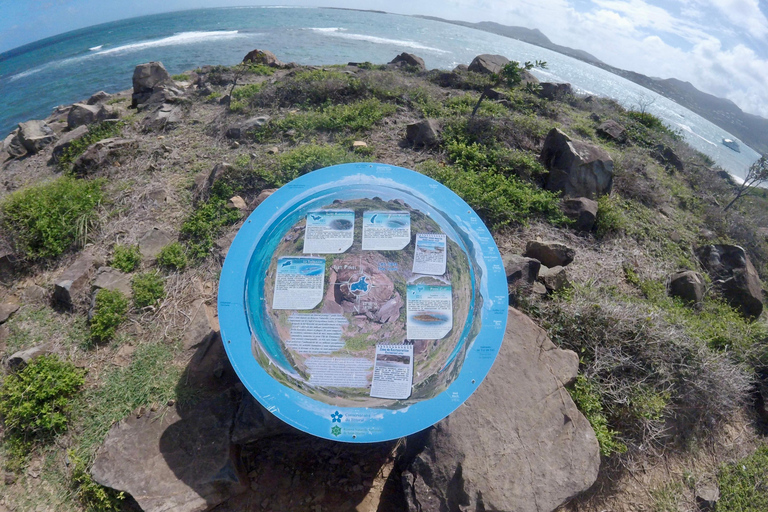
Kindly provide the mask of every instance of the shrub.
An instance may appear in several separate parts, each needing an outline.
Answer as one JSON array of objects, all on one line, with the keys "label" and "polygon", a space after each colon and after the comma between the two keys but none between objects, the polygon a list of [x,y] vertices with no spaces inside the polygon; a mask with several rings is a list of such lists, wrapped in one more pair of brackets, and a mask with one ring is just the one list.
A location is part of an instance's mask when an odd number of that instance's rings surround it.
[{"label": "shrub", "polygon": [[302,175],[315,170],[333,165],[363,161],[369,160],[368,158],[348,151],[339,145],[328,145],[306,144],[278,156],[278,169],[272,176],[272,181],[266,185],[278,187]]},{"label": "shrub", "polygon": [[[189,250],[190,255],[194,258],[203,258],[207,256],[221,230],[222,227],[233,224],[239,220],[242,215],[239,210],[227,208],[227,200],[222,193],[216,194],[216,190],[207,201],[200,203],[183,224],[181,228],[181,233]],[[213,187],[216,188],[216,182]]]},{"label": "shrub", "polygon": [[60,170],[65,171],[70,170],[72,164],[88,147],[97,142],[112,137],[116,137],[120,135],[125,124],[124,120],[116,122],[105,122],[90,126],[87,133],[78,139],[73,140],[59,158],[57,164]]},{"label": "shrub", "polygon": [[84,461],[77,456],[71,449],[67,453],[72,466],[71,475],[71,487],[75,491],[78,501],[88,510],[104,512],[120,511],[122,502],[125,498],[124,492],[120,492],[107,488],[96,483],[91,476]]},{"label": "shrub", "polygon": [[133,294],[133,300],[136,307],[143,308],[156,305],[165,295],[165,291],[162,277],[155,273],[147,273],[138,274],[133,278],[131,283]]},{"label": "shrub", "polygon": [[18,470],[23,465],[26,455],[35,442],[48,441],[55,435],[64,431],[67,427],[72,398],[83,384],[85,372],[68,362],[62,361],[54,355],[44,355],[35,359],[21,371],[7,375],[0,389],[0,415],[3,419],[5,441],[10,457],[6,462],[11,469]]},{"label": "shrub", "polygon": [[164,267],[177,270],[182,270],[187,267],[188,260],[183,246],[178,242],[173,242],[162,249],[158,255],[157,260],[158,264]]},{"label": "shrub", "polygon": [[17,253],[29,259],[35,259],[58,256],[75,244],[84,245],[89,232],[93,227],[97,218],[96,210],[103,197],[101,180],[84,181],[68,177],[61,177],[52,181],[28,187],[12,193],[0,203],[0,226],[8,235]]},{"label": "shrub", "polygon": [[269,76],[273,75],[275,71],[272,67],[262,64],[256,64],[252,63],[247,67],[247,72],[255,75],[264,76]]},{"label": "shrub", "polygon": [[95,299],[94,311],[90,323],[90,329],[91,335],[94,341],[101,342],[107,341],[113,337],[118,326],[125,320],[128,310],[128,300],[119,290],[112,290],[102,289],[97,292]]},{"label": "shrub", "polygon": [[593,384],[588,381],[584,375],[580,374],[571,388],[568,390],[574,402],[587,419],[592,427],[594,431],[600,446],[600,451],[603,456],[609,456],[614,453],[626,453],[627,447],[617,439],[618,433],[608,427],[608,422],[603,412],[603,407],[599,395],[595,392]]},{"label": "shrub", "polygon": [[768,446],[761,446],[754,454],[733,463],[721,466],[718,475],[718,481],[720,493],[720,498],[717,504],[717,512],[760,512],[768,510]]},{"label": "shrub", "polygon": [[189,81],[190,79],[190,75],[186,74],[175,74],[177,75],[172,75],[171,78],[175,81]]},{"label": "shrub", "polygon": [[137,268],[141,262],[141,254],[138,245],[130,245],[116,244],[113,249],[113,254],[111,262],[111,266],[125,272],[131,272]]},{"label": "shrub", "polygon": [[618,233],[624,229],[626,225],[626,220],[622,211],[620,199],[604,195],[598,198],[598,211],[595,225],[596,232],[598,237],[603,237],[612,233]]}]

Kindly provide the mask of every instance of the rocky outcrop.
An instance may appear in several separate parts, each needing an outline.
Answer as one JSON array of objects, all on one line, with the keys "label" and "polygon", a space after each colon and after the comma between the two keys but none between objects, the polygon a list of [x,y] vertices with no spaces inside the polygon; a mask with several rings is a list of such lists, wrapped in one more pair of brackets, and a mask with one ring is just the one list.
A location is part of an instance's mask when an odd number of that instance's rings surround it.
[{"label": "rocky outcrop", "polygon": [[425,146],[430,147],[439,144],[440,125],[436,120],[430,119],[425,119],[421,121],[407,125],[406,130],[406,138],[414,147]]},{"label": "rocky outcrop", "polygon": [[87,105],[94,105],[105,102],[113,96],[103,91],[98,91],[91,96],[87,101]]},{"label": "rocky outcrop", "polygon": [[550,268],[542,266],[538,275],[538,279],[546,288],[550,292],[556,292],[561,291],[571,286],[567,276],[565,268],[561,266],[557,266]]},{"label": "rocky outcrop", "polygon": [[181,106],[168,103],[162,103],[158,108],[146,116],[142,122],[142,128],[146,131],[157,131],[175,128],[183,119],[183,110]]},{"label": "rocky outcrop", "polygon": [[613,120],[607,120],[600,124],[596,130],[597,135],[601,136],[601,137],[621,143],[626,142],[627,136],[625,127]]},{"label": "rocky outcrop", "polygon": [[541,263],[535,259],[522,256],[515,254],[503,254],[502,261],[505,269],[510,295],[514,295],[520,289],[528,289],[532,287],[536,281],[541,267]]},{"label": "rocky outcrop", "polygon": [[89,130],[88,126],[83,125],[63,134],[53,147],[52,158],[54,162],[58,160],[71,145],[75,141],[87,134]]},{"label": "rocky outcrop", "polygon": [[56,136],[52,128],[46,122],[39,120],[33,120],[19,124],[18,140],[28,153],[34,154],[55,141]]},{"label": "rocky outcrop", "polygon": [[561,191],[568,197],[586,197],[590,199],[596,199],[601,195],[607,194],[611,191],[613,179],[613,161],[609,154],[603,149],[588,143],[580,141],[572,141],[565,133],[554,127],[547,136],[539,159],[549,171],[549,175],[546,187],[548,190]]},{"label": "rocky outcrop", "polygon": [[218,179],[233,168],[229,163],[224,162],[217,164],[209,171],[202,171],[196,175],[194,180],[195,182],[194,190],[197,198],[202,200],[207,198],[211,188],[216,180]]},{"label": "rocky outcrop", "polygon": [[539,84],[541,85],[540,97],[550,100],[560,100],[570,95],[574,94],[570,83],[557,83],[543,82]]},{"label": "rocky outcrop", "polygon": [[696,254],[702,265],[709,273],[715,287],[732,306],[741,312],[746,318],[755,319],[760,315],[763,309],[762,298],[762,285],[756,270],[742,247],[733,245],[706,245],[696,249]]},{"label": "rocky outcrop", "polygon": [[77,301],[88,291],[91,276],[93,271],[96,267],[100,266],[100,262],[88,252],[82,254],[79,258],[62,273],[56,281],[54,288],[53,298],[63,306],[69,308],[73,307]]},{"label": "rocky outcrop", "polygon": [[271,52],[266,50],[255,49],[248,53],[244,58],[242,62],[247,63],[259,64],[274,67],[282,67],[286,66]]},{"label": "rocky outcrop", "polygon": [[543,265],[550,268],[561,266],[565,266],[572,262],[575,256],[575,250],[559,242],[545,241],[529,241],[526,246],[526,250],[524,256],[538,260]]},{"label": "rocky outcrop", "polygon": [[127,297],[132,297],[131,277],[117,269],[110,267],[100,267],[97,271],[92,286],[94,290],[104,289],[112,291],[118,291]]},{"label": "rocky outcrop", "polygon": [[27,151],[21,142],[19,134],[19,129],[17,128],[6,137],[3,142],[3,150],[12,158],[20,158],[27,154]]},{"label": "rocky outcrop", "polygon": [[681,271],[671,275],[669,281],[669,295],[679,298],[686,302],[697,304],[701,302],[704,296],[705,290],[705,284],[702,276],[698,272],[692,271]]},{"label": "rocky outcrop", "polygon": [[69,129],[72,130],[80,126],[92,124],[93,122],[97,121],[99,114],[100,106],[93,104],[74,103],[70,109],[67,118],[67,124]]},{"label": "rocky outcrop", "polygon": [[578,231],[591,231],[593,228],[597,219],[598,205],[597,201],[583,197],[564,199],[561,206],[564,215],[573,221],[572,228]]},{"label": "rocky outcrop", "polygon": [[175,84],[162,63],[155,61],[138,65],[134,70],[132,81],[133,83],[132,107],[137,107],[142,104],[147,102],[153,94],[162,90],[168,87],[173,87]]},{"label": "rocky outcrop", "polygon": [[250,118],[244,121],[229,127],[225,133],[225,137],[233,139],[241,139],[249,131],[261,128],[267,124],[270,120],[270,116],[263,115]]},{"label": "rocky outcrop", "polygon": [[486,74],[499,73],[506,64],[510,63],[509,59],[501,55],[483,54],[474,58],[468,67],[468,71],[476,72]]},{"label": "rocky outcrop", "polygon": [[95,172],[104,166],[111,165],[129,156],[132,151],[138,147],[137,141],[133,139],[115,138],[108,138],[97,142],[88,147],[85,152],[76,159],[73,165],[73,171],[78,175],[83,176]]},{"label": "rocky outcrop", "polygon": [[684,165],[679,156],[675,153],[673,149],[663,144],[658,144],[650,155],[664,166],[680,171],[684,170]]},{"label": "rocky outcrop", "polygon": [[599,447],[591,426],[574,404],[563,386],[577,376],[578,358],[575,353],[558,349],[528,317],[510,308],[505,339],[493,367],[477,391],[458,409],[431,429],[424,448],[406,469],[402,478],[409,511],[440,512],[452,510],[500,510],[520,512],[538,512],[551,511],[573,496],[589,488],[596,479],[600,463]]},{"label": "rocky outcrop", "polygon": [[176,240],[171,233],[157,227],[154,227],[145,233],[139,240],[139,250],[143,258],[149,260],[154,260],[163,248]]},{"label": "rocky outcrop", "polygon": [[389,64],[399,66],[404,66],[410,68],[414,68],[419,71],[426,71],[426,67],[423,59],[413,54],[403,52],[392,60]]}]

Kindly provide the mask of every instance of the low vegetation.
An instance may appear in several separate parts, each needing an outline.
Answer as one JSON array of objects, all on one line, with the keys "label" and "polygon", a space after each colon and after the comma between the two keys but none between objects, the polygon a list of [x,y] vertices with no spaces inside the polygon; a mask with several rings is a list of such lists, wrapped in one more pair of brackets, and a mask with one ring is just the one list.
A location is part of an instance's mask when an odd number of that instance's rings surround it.
[{"label": "low vegetation", "polygon": [[129,307],[129,302],[127,297],[117,290],[112,290],[102,289],[97,292],[95,298],[93,312],[90,323],[90,330],[92,338],[95,342],[104,342],[109,340],[114,336],[116,331],[119,326],[126,318]]},{"label": "low vegetation", "polygon": [[155,272],[145,272],[135,275],[132,280],[131,284],[133,295],[133,301],[136,308],[143,308],[152,307],[158,304],[165,296],[165,288],[163,278]]},{"label": "low vegetation", "polygon": [[88,147],[95,143],[108,138],[120,136],[125,125],[122,120],[117,122],[104,122],[90,127],[87,133],[83,136],[77,139],[73,140],[58,159],[57,164],[60,170],[65,172],[71,170],[72,165],[79,156],[85,152]]},{"label": "low vegetation", "polygon": [[132,245],[116,244],[113,249],[113,254],[110,264],[111,266],[124,272],[132,272],[141,264],[141,254],[137,245]]},{"label": "low vegetation", "polygon": [[157,263],[161,266],[171,270],[183,271],[187,267],[188,261],[184,246],[178,242],[173,242],[161,250],[157,257]]}]

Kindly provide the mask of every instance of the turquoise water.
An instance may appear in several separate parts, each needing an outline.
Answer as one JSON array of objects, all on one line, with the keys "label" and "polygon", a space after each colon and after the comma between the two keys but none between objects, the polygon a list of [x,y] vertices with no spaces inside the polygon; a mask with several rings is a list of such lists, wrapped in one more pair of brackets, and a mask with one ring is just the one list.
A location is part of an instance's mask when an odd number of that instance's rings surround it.
[{"label": "turquoise water", "polygon": [[467,64],[479,53],[498,53],[516,60],[546,60],[549,69],[533,71],[542,80],[571,82],[579,91],[614,98],[629,108],[654,101],[648,110],[682,133],[688,142],[734,174],[740,175],[760,156],[741,142],[742,152],[737,153],[719,144],[722,138],[737,138],[683,107],[640,86],[603,70],[554,52],[504,37],[450,24],[396,15],[314,8],[247,7],[207,9],[141,17],[96,26],[67,33],[0,54],[0,135],[5,136],[18,122],[47,116],[55,106],[80,100],[99,90],[114,92],[131,88],[132,69],[140,63],[159,59],[173,75],[207,64],[235,64],[253,48],[270,49],[282,60],[308,64],[334,64],[352,61],[388,62],[400,52],[407,51],[422,56],[428,68],[451,69],[461,63]]}]

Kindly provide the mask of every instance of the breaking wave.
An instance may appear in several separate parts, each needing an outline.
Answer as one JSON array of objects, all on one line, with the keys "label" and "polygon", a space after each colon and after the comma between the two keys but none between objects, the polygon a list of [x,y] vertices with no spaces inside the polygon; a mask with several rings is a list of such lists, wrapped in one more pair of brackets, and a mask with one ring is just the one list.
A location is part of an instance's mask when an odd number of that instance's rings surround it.
[{"label": "breaking wave", "polygon": [[367,35],[346,32],[346,29],[332,27],[334,28],[309,28],[307,29],[324,35],[351,40],[365,41],[377,44],[385,44],[440,53],[450,53],[447,51],[424,45],[414,41],[390,39]]}]

